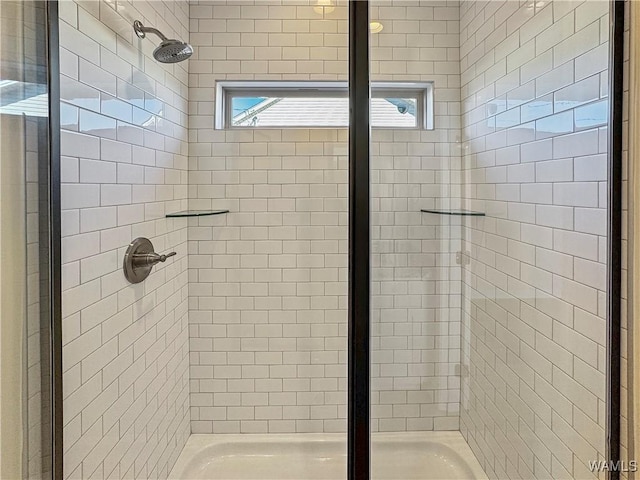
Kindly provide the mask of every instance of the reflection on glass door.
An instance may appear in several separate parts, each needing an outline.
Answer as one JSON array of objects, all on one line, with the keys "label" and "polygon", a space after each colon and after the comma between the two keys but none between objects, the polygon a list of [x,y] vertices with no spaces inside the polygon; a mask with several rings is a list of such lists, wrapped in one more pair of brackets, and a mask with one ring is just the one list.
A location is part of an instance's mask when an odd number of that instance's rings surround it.
[{"label": "reflection on glass door", "polygon": [[0,478],[52,478],[50,343],[50,267],[49,176],[47,48],[47,3],[33,1],[2,1],[0,5],[0,311]]}]

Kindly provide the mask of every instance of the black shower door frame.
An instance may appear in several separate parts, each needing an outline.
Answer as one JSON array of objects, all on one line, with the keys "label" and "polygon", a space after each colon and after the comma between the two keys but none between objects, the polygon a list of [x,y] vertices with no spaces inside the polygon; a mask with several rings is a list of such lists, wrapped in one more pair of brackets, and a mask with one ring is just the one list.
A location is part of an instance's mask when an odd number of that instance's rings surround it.
[{"label": "black shower door frame", "polygon": [[[370,138],[369,7],[369,0],[350,0],[349,5],[349,224],[348,377],[348,480],[368,480],[370,476],[370,287]],[[610,0],[610,94],[608,166],[608,197],[607,286],[607,345],[606,385],[607,389],[606,442],[606,458],[614,465],[620,465],[621,362],[622,198],[623,112],[623,85],[625,0]],[[606,472],[608,480],[618,480],[621,472],[617,469]]]},{"label": "black shower door frame", "polygon": [[[606,374],[606,421],[605,438],[606,457],[612,464],[621,466],[620,440],[621,422],[621,329],[622,323],[621,312],[622,290],[622,235],[623,157],[624,142],[623,137],[624,61],[625,0],[610,0],[609,55],[609,82],[610,88],[608,146],[608,201],[607,224],[607,336],[606,343],[607,351]],[[607,479],[612,480],[619,480],[621,471],[617,468],[607,472]]]},{"label": "black shower door frame", "polygon": [[62,291],[61,210],[60,139],[61,135],[60,108],[60,66],[59,15],[58,0],[46,0],[46,38],[48,101],[48,140],[49,144],[48,187],[47,210],[44,214],[48,216],[49,228],[48,260],[49,278],[48,291],[50,319],[49,352],[50,381],[49,392],[51,419],[50,423],[51,455],[51,480],[60,480],[64,479],[63,414],[62,320]]},{"label": "black shower door frame", "polygon": [[369,0],[349,1],[349,239],[348,338],[348,480],[368,480],[370,476],[370,263],[370,91],[369,64]]}]

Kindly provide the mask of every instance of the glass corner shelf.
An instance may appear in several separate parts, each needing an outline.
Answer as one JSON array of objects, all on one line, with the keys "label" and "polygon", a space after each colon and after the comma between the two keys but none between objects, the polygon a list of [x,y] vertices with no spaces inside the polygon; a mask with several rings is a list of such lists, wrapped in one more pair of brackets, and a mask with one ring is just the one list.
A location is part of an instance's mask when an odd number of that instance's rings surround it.
[{"label": "glass corner shelf", "polygon": [[426,209],[421,209],[421,212],[434,214],[456,216],[471,216],[482,217],[486,216],[484,212],[480,212],[467,210],[448,210]]},{"label": "glass corner shelf", "polygon": [[185,210],[183,211],[166,214],[167,219],[168,218],[195,217],[201,217],[206,216],[219,215],[229,213],[229,210]]}]

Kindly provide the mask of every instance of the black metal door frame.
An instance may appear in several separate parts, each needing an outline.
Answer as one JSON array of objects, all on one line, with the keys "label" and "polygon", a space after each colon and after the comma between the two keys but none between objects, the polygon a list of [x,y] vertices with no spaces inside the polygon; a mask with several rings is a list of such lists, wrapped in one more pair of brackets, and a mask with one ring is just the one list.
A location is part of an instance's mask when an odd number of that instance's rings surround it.
[{"label": "black metal door frame", "polygon": [[369,170],[370,136],[369,28],[369,2],[365,0],[349,2],[349,191],[349,286],[348,309],[348,480],[368,480],[370,476],[370,316],[370,176]]},{"label": "black metal door frame", "polygon": [[59,18],[57,0],[48,0],[46,4],[47,24],[46,40],[47,56],[48,106],[49,110],[48,123],[49,163],[48,201],[49,239],[48,249],[49,255],[49,325],[50,356],[49,361],[51,382],[49,392],[51,412],[50,430],[51,448],[51,476],[52,480],[62,480],[64,475],[63,464],[63,391],[62,356],[62,294],[61,267],[62,263],[61,248],[61,187],[60,164],[60,138],[61,134],[60,113]]},{"label": "black metal door frame", "polygon": [[625,0],[612,0],[610,4],[609,73],[610,97],[608,152],[608,221],[607,262],[607,324],[606,407],[607,411],[606,422],[606,458],[616,466],[608,471],[607,476],[608,480],[618,480],[620,476],[620,463],[621,361],[622,237],[623,131],[623,104],[625,4]]}]

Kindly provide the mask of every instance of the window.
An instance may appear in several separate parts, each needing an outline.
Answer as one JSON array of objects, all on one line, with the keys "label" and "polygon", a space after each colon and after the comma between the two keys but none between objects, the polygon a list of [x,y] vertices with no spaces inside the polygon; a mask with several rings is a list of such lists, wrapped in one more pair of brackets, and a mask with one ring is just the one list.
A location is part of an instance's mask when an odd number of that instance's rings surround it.
[{"label": "window", "polygon": [[[347,127],[349,118],[348,86],[346,82],[299,82],[225,81],[217,83],[216,114],[215,123],[216,129],[233,128],[288,128]],[[372,127],[393,128],[433,129],[433,112],[432,83],[374,83],[372,84],[371,117]]]}]

